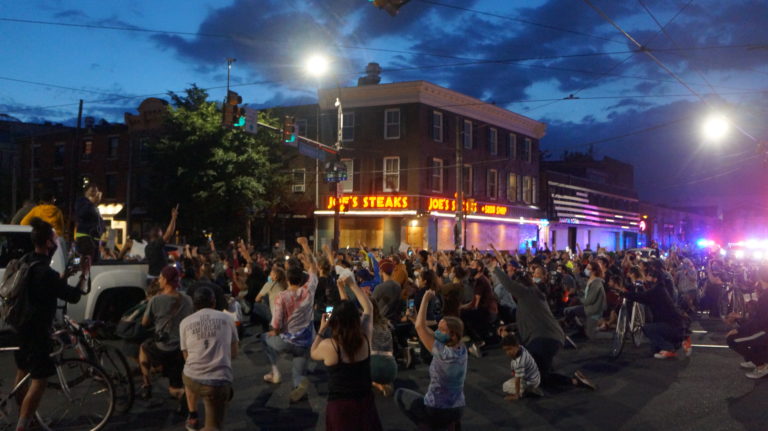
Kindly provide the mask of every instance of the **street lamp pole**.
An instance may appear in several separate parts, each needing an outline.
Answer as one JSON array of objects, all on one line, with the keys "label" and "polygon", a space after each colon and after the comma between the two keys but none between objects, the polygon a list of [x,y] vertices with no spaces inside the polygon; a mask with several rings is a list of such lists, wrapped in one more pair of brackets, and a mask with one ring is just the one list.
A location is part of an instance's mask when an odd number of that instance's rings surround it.
[{"label": "street lamp pole", "polygon": [[[335,188],[334,222],[334,230],[332,246],[333,250],[338,250],[340,238],[340,198],[342,185],[341,181],[334,182]],[[340,97],[337,97],[335,101],[335,106],[337,109],[337,134],[335,148],[337,152],[336,157],[336,163],[340,163],[340,154],[342,147],[343,119],[343,111]]]}]

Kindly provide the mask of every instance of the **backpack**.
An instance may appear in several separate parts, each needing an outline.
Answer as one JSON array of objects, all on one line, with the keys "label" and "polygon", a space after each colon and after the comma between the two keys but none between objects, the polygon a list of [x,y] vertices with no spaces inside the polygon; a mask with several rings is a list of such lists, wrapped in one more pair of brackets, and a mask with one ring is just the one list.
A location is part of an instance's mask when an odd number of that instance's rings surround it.
[{"label": "backpack", "polygon": [[30,271],[39,261],[29,263],[25,255],[23,258],[11,260],[7,266],[0,286],[0,318],[11,326],[18,327],[25,321],[24,317],[28,302],[27,291],[27,287]]}]

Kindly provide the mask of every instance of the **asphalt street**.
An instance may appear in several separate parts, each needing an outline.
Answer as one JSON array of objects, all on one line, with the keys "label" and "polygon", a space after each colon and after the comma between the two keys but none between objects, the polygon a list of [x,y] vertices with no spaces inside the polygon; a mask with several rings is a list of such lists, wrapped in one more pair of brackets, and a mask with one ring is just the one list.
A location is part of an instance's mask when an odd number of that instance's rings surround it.
[{"label": "asphalt street", "polygon": [[[499,348],[488,350],[482,359],[470,358],[465,391],[467,402],[463,424],[464,430],[500,429],[557,430],[768,430],[768,410],[764,407],[768,396],[768,378],[758,381],[747,379],[738,365],[741,358],[723,347],[726,328],[721,322],[706,320],[695,322],[694,351],[690,358],[659,360],[652,358],[647,344],[638,348],[628,344],[619,360],[609,360],[608,355],[610,334],[601,334],[603,338],[580,344],[578,348],[561,351],[555,367],[564,374],[580,369],[600,386],[596,392],[578,388],[546,392],[545,397],[510,402],[503,399],[501,384],[509,376],[509,361]],[[282,384],[275,386],[264,383],[261,378],[269,369],[257,336],[245,336],[242,342],[241,354],[235,361],[235,395],[226,416],[226,430],[324,430],[324,415],[327,380],[323,367],[313,364],[310,379],[313,383],[308,399],[293,405],[288,402],[289,378],[284,378]],[[184,430],[184,419],[173,412],[176,403],[164,396],[165,383],[157,383],[154,398],[148,401],[138,400],[131,414],[114,418],[108,430]],[[377,405],[385,430],[411,430],[414,426],[400,413],[392,398],[377,397]],[[428,381],[427,367],[419,364],[413,370],[400,370],[395,386],[425,391]],[[280,364],[284,377],[290,376],[290,362],[286,358]]]}]

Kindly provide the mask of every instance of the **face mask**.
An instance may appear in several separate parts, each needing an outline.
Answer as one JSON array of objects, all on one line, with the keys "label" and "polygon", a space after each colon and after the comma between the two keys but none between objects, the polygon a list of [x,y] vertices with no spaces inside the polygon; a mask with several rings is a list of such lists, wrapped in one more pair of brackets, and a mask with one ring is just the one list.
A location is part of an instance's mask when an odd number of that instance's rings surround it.
[{"label": "face mask", "polygon": [[268,280],[269,282],[273,281],[273,278],[270,276],[268,276]]},{"label": "face mask", "polygon": [[533,278],[534,283],[541,283],[542,279],[537,277]]},{"label": "face mask", "polygon": [[591,271],[588,267],[587,270],[586,268],[584,272],[585,274],[585,275],[589,277],[591,273]]},{"label": "face mask", "polygon": [[434,335],[436,340],[443,344],[447,344],[450,340],[450,336],[448,334],[441,332],[439,329],[435,331]]}]

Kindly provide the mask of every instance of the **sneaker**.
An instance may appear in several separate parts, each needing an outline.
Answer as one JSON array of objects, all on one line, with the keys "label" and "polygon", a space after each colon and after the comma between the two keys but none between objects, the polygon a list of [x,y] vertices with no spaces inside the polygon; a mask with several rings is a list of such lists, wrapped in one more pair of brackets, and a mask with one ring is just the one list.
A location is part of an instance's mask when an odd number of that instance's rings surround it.
[{"label": "sneaker", "polygon": [[199,418],[188,418],[185,425],[187,431],[199,431],[202,427]]},{"label": "sneaker", "polygon": [[482,354],[477,344],[472,344],[469,348],[468,350],[470,354],[477,358],[481,358],[482,356]]},{"label": "sneaker", "polygon": [[574,372],[573,376],[577,381],[579,386],[582,386],[590,389],[594,391],[595,390],[597,389],[597,386],[586,377],[581,371],[577,370],[578,371]]},{"label": "sneaker", "polygon": [[750,361],[740,362],[740,366],[742,369],[753,370],[757,367],[756,366],[753,362]]},{"label": "sneaker", "polygon": [[689,335],[682,343],[682,347],[684,351],[686,357],[690,357],[692,353],[692,343]]},{"label": "sneaker", "polygon": [[760,366],[755,368],[753,371],[746,373],[746,377],[747,377],[751,379],[760,379],[768,375],[768,365],[762,365]]},{"label": "sneaker", "polygon": [[306,397],[309,384],[309,379],[304,378],[299,385],[290,392],[289,397],[291,403],[296,403],[300,401]]},{"label": "sneaker", "polygon": [[655,354],[654,353],[654,358],[659,359],[668,359],[675,358],[677,357],[677,353],[671,351],[667,351],[663,350],[659,352]]}]

